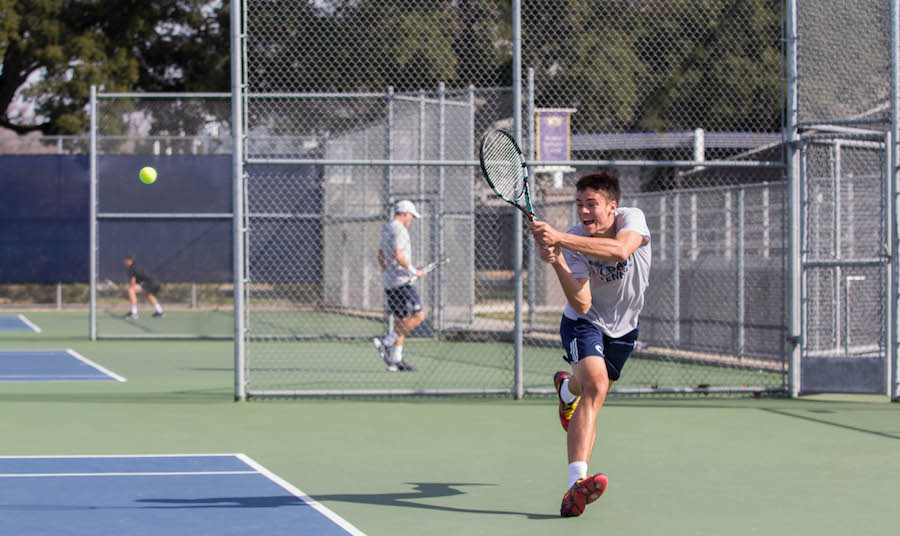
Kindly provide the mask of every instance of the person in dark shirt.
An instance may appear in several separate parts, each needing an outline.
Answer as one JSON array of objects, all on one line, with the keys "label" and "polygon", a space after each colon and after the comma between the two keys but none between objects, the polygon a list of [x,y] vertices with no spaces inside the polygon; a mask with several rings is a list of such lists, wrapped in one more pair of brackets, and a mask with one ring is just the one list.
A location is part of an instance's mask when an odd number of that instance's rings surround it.
[{"label": "person in dark shirt", "polygon": [[165,313],[156,296],[161,289],[161,285],[145,272],[138,268],[135,262],[134,257],[128,254],[124,258],[124,263],[128,270],[128,287],[126,291],[128,299],[130,303],[130,310],[125,316],[125,318],[138,319],[137,302],[137,293],[143,292],[154,306],[155,310],[152,317],[163,317]]}]

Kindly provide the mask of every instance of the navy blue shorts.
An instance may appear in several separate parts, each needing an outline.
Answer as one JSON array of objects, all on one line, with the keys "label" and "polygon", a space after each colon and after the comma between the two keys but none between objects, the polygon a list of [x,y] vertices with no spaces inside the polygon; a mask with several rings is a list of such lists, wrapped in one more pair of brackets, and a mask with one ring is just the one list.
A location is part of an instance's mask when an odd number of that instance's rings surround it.
[{"label": "navy blue shorts", "polygon": [[603,333],[595,324],[583,319],[573,320],[563,315],[560,327],[560,333],[563,347],[566,352],[565,360],[572,364],[587,356],[597,355],[604,358],[606,364],[609,380],[614,381],[619,379],[625,363],[633,350],[638,336],[638,327],[620,338],[612,338]]},{"label": "navy blue shorts", "polygon": [[421,300],[415,288],[409,284],[390,289],[385,289],[386,297],[389,311],[394,315],[400,318],[410,317],[422,310],[422,305]]}]

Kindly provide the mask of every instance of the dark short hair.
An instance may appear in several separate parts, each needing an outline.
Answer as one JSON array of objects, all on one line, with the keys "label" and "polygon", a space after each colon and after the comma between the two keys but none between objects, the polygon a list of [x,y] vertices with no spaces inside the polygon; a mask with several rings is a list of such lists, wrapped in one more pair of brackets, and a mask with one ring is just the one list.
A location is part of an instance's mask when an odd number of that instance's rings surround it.
[{"label": "dark short hair", "polygon": [[134,261],[134,255],[130,254],[126,254],[124,257],[124,260],[129,260]]},{"label": "dark short hair", "polygon": [[610,171],[599,171],[580,177],[576,184],[576,190],[579,192],[589,188],[602,192],[607,196],[609,200],[614,201],[618,204],[620,199],[620,186],[618,177]]}]

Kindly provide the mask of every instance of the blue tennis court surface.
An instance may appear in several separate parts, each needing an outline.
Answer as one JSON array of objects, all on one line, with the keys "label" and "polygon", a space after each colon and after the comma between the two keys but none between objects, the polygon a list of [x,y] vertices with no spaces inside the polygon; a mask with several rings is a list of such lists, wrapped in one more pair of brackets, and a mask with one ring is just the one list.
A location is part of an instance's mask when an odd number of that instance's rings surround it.
[{"label": "blue tennis court surface", "polygon": [[0,534],[82,535],[91,534],[191,536],[202,534],[229,535],[365,535],[344,520],[243,454],[198,455],[61,457],[0,457]]},{"label": "blue tennis court surface", "polygon": [[16,315],[0,315],[0,332],[7,331],[17,331],[40,332],[42,330],[35,324],[29,320],[22,314]]},{"label": "blue tennis court surface", "polygon": [[71,349],[54,349],[50,350],[0,350],[0,382],[47,381],[126,381],[126,379],[93,362]]}]

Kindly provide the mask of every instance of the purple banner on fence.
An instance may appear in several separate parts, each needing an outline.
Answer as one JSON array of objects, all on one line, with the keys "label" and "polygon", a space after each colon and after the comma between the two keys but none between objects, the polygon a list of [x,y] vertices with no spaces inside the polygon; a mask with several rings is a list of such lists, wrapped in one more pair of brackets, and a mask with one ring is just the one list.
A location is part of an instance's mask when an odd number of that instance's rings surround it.
[{"label": "purple banner on fence", "polygon": [[574,109],[537,109],[536,113],[537,133],[537,161],[564,161],[570,159],[570,116]]}]

